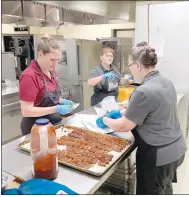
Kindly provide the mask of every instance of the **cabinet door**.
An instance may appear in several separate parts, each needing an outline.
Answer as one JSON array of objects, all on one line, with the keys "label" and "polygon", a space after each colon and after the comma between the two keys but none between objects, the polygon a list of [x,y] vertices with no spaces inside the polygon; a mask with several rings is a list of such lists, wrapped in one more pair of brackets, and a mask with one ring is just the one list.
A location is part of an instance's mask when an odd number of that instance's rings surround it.
[{"label": "cabinet door", "polygon": [[22,119],[21,110],[20,108],[16,108],[18,109],[13,109],[9,111],[3,112],[2,113],[2,142],[4,142],[8,140],[10,140],[16,137],[21,136],[21,131],[20,124]]},{"label": "cabinet door", "polygon": [[128,74],[129,72],[128,63],[128,59],[129,51],[132,47],[133,43],[133,38],[131,37],[129,38],[119,38],[120,40],[120,44],[119,48],[120,46],[121,56],[121,73],[124,74]]},{"label": "cabinet door", "polygon": [[90,108],[91,106],[91,102],[90,104],[92,93],[93,95],[93,88],[89,86],[88,87],[87,81],[85,81],[82,83],[83,97],[83,104],[84,110]]},{"label": "cabinet door", "polygon": [[84,40],[80,40],[79,43],[79,68],[82,82],[88,80],[88,76],[91,70],[91,69],[100,64],[100,55],[102,47],[101,43],[97,41]]}]

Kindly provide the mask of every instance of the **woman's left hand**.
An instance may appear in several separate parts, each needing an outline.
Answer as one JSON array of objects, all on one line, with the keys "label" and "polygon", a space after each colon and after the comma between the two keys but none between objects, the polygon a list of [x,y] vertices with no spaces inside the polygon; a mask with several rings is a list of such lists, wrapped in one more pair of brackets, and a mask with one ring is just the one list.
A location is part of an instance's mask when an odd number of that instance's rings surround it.
[{"label": "woman's left hand", "polygon": [[73,101],[65,99],[62,99],[62,100],[61,104],[64,105],[71,105],[71,106],[75,103]]}]

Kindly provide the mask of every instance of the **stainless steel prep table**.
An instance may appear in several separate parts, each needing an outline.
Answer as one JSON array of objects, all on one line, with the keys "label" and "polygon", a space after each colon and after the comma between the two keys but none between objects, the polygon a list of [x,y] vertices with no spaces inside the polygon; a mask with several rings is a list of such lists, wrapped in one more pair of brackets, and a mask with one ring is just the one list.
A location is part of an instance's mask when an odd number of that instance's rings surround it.
[{"label": "stainless steel prep table", "polygon": [[[125,159],[126,155],[129,155],[130,153],[135,147],[133,146],[129,153],[125,153],[105,174],[100,177],[96,177],[65,166],[63,165],[59,165],[59,171],[58,178],[54,180],[69,187],[75,191],[80,194],[93,194],[100,187]],[[22,151],[17,148],[17,145],[26,138],[29,136],[25,136],[21,138],[20,138],[2,146],[2,170],[6,171],[12,174],[20,177],[24,179],[25,180],[32,178],[31,170],[32,162],[30,155]],[[67,123],[68,124],[76,121],[78,121],[74,119],[74,114],[73,116],[63,119],[62,122],[63,124]],[[90,108],[90,109],[80,112],[80,114],[95,114],[94,108]],[[131,133],[126,133],[120,135],[126,135],[130,137],[131,137]]]}]

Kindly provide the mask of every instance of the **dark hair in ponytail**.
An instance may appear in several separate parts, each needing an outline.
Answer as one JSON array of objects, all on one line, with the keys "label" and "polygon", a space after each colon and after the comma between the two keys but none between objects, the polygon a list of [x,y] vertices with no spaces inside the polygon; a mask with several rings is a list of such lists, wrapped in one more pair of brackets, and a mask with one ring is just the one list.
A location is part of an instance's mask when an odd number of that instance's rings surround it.
[{"label": "dark hair in ponytail", "polygon": [[152,48],[148,46],[147,47],[147,42],[144,41],[139,43],[135,46],[137,47],[132,47],[129,52],[129,55],[132,57],[133,61],[138,61],[142,63],[145,67],[146,68],[155,67],[156,63],[157,65],[158,60],[157,55],[154,48]]}]

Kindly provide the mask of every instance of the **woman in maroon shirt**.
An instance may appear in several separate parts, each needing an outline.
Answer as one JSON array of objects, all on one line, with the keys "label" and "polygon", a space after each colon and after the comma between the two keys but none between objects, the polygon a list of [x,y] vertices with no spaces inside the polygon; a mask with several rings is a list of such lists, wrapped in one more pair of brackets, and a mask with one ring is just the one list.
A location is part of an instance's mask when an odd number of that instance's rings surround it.
[{"label": "woman in maroon shirt", "polygon": [[53,38],[49,37],[42,37],[37,47],[38,55],[37,60],[32,60],[28,68],[24,70],[24,71],[20,77],[19,83],[21,110],[23,117],[21,124],[21,129],[23,135],[29,134],[33,125],[35,124],[35,120],[42,117],[49,119],[52,124],[55,124],[61,121],[61,116],[69,113],[72,111],[71,106],[74,102],[64,99],[60,98],[60,88],[58,84],[55,68],[59,61],[61,56],[61,52],[59,44]]}]

